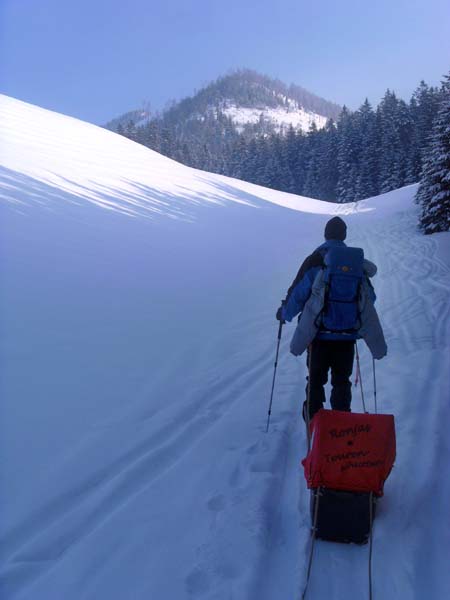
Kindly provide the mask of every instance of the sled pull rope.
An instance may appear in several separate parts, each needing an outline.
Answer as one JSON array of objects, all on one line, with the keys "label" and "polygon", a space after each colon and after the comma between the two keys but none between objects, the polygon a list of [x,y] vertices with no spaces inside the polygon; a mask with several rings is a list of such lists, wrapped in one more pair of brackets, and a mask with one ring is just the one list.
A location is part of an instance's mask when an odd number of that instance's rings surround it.
[{"label": "sled pull rope", "polygon": [[315,495],[314,518],[313,525],[311,531],[311,543],[309,560],[305,585],[302,595],[301,600],[305,600],[306,596],[311,573],[316,536],[318,515],[319,504],[319,500],[321,493],[321,489],[320,487],[316,489]]},{"label": "sled pull rope", "polygon": [[305,419],[306,423],[307,435],[307,449],[309,454],[311,447],[311,442],[310,419],[310,404],[311,372],[312,350],[312,344],[310,344],[308,348],[308,378],[307,393],[306,412]]},{"label": "sled pull rope", "polygon": [[366,409],[365,401],[364,396],[363,383],[361,374],[360,363],[357,341],[355,341],[356,356],[357,362],[357,376],[359,380],[360,384],[361,395],[363,408],[365,414],[369,413]]},{"label": "sled pull rope", "polygon": [[372,361],[373,367],[373,379],[374,397],[374,401],[375,413],[376,415],[378,411],[377,408],[377,394],[376,377],[375,360],[373,357]]},{"label": "sled pull rope", "polygon": [[371,492],[369,496],[369,500],[370,504],[369,509],[370,520],[369,549],[369,561],[368,565],[369,577],[369,600],[373,600],[372,589],[372,560],[373,538],[373,492]]}]

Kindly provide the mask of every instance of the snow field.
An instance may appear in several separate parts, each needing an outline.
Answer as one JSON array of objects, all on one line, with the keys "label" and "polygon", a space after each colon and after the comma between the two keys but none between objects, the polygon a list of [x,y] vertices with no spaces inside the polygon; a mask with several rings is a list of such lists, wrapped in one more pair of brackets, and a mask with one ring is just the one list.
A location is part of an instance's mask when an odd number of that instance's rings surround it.
[{"label": "snow field", "polygon": [[[379,408],[396,416],[398,457],[379,507],[374,530],[374,598],[446,598],[450,592],[446,553],[449,547],[448,476],[449,371],[448,367],[450,270],[447,234],[423,238],[416,230],[415,186],[351,205],[336,206],[189,169],[107,131],[2,96],[1,101],[1,247],[3,270],[0,301],[1,427],[1,494],[0,595],[8,600],[191,599],[223,600],[299,598],[304,580],[309,538],[309,497],[299,465],[305,451],[305,433],[299,414],[305,382],[305,365],[287,352],[293,325],[284,328],[270,431],[264,434],[278,327],[273,314],[305,255],[321,242],[324,225],[331,214],[342,213],[348,225],[350,245],[360,245],[380,269],[374,281],[389,348],[388,358],[377,363]],[[318,542],[308,597],[342,599],[351,590],[361,599],[367,596],[367,548]],[[360,348],[366,395],[371,406],[371,358],[361,343]],[[359,392],[354,390],[354,410],[361,410]]]}]

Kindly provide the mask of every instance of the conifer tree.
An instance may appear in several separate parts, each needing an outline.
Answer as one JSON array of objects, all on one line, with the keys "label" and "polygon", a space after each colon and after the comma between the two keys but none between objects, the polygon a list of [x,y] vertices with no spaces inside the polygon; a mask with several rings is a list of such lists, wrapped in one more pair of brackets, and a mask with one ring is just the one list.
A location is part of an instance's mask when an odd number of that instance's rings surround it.
[{"label": "conifer tree", "polygon": [[294,171],[296,159],[296,132],[292,125],[288,129],[285,136],[282,141],[281,152],[282,176],[284,184],[283,190],[291,193],[295,193],[296,188],[294,176]]},{"label": "conifer tree", "polygon": [[257,178],[256,174],[258,161],[258,147],[256,138],[251,138],[247,145],[246,161],[243,167],[243,179],[250,182],[257,183]]},{"label": "conifer tree", "polygon": [[237,142],[233,146],[227,167],[228,174],[232,177],[245,180],[245,176],[248,166],[247,146],[245,137],[241,135]]},{"label": "conifer tree", "polygon": [[434,125],[431,140],[427,148],[422,178],[418,190],[416,198],[421,205],[420,227],[427,234],[450,230],[450,73],[444,77],[441,93],[442,100]]},{"label": "conifer tree", "polygon": [[337,155],[338,168],[337,201],[342,203],[355,201],[356,197],[357,165],[357,153],[358,151],[356,141],[355,120],[345,105],[338,121],[338,157]]},{"label": "conifer tree", "polygon": [[136,141],[137,135],[136,127],[134,121],[130,119],[127,123],[124,130],[124,135],[131,140]]},{"label": "conifer tree", "polygon": [[143,144],[148,147],[160,153],[161,145],[161,133],[159,125],[156,120],[151,120],[143,129],[142,134]]},{"label": "conifer tree", "polygon": [[356,195],[357,199],[362,199],[374,196],[378,193],[378,146],[379,142],[377,132],[377,121],[376,116],[367,98],[358,111],[358,123],[360,139],[360,164],[357,177],[356,188]]},{"label": "conifer tree", "polygon": [[398,100],[396,119],[398,129],[399,147],[397,158],[399,177],[399,183],[398,188],[403,186],[407,183],[409,161],[411,153],[411,148],[413,137],[413,123],[410,111],[408,105],[402,100]]},{"label": "conifer tree", "polygon": [[180,162],[188,166],[192,166],[192,162],[193,162],[191,153],[189,147],[186,143],[184,143],[181,149],[181,153]]},{"label": "conifer tree", "polygon": [[303,190],[303,195],[314,198],[318,198],[319,194],[321,157],[320,135],[314,122],[307,135],[308,145],[308,155],[306,167],[306,175]]},{"label": "conifer tree", "polygon": [[387,90],[377,110],[380,129],[380,171],[379,175],[380,179],[380,193],[384,193],[401,187],[402,183],[400,165],[401,146],[398,119],[398,101],[394,92]]},{"label": "conifer tree", "polygon": [[430,87],[422,80],[420,84],[413,94],[410,103],[409,109],[412,121],[412,135],[407,170],[406,183],[415,183],[420,179],[424,158],[424,153],[432,131],[434,120],[438,110],[440,98],[440,91],[436,88]]},{"label": "conifer tree", "polygon": [[259,136],[256,141],[257,149],[255,165],[255,178],[256,182],[260,185],[265,185],[264,182],[268,182],[270,178],[268,173],[267,164],[270,157],[269,153],[268,144],[267,140],[265,136]]},{"label": "conifer tree", "polygon": [[336,191],[339,173],[338,170],[338,134],[336,125],[332,119],[329,119],[323,131],[321,138],[320,166],[318,198],[324,200],[334,202],[336,201]]}]

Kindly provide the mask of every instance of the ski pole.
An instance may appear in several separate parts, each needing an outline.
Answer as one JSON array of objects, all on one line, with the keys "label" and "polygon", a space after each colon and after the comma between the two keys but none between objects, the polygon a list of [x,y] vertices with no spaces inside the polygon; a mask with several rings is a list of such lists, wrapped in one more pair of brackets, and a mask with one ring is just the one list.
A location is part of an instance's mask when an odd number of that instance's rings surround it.
[{"label": "ski pole", "polygon": [[376,379],[375,360],[373,357],[373,376],[374,396],[374,400],[375,410],[375,414],[377,414],[377,394]]},{"label": "ski pole", "polygon": [[282,330],[283,322],[281,319],[280,321],[278,333],[278,340],[277,344],[276,357],[274,365],[274,371],[271,391],[270,402],[268,412],[266,431],[266,433],[268,432],[272,406],[274,389],[276,374],[277,367],[278,363],[279,350],[280,346]]}]

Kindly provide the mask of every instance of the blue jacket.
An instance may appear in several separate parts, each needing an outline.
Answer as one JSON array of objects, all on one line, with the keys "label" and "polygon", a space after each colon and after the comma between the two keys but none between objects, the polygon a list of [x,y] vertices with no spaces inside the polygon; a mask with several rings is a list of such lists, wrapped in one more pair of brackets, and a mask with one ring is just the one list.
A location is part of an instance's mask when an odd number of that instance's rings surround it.
[{"label": "blue jacket", "polygon": [[[297,356],[302,355],[319,333],[319,327],[316,321],[324,306],[326,289],[325,270],[321,270],[317,274],[312,289],[311,295],[304,306],[290,345],[291,353]],[[380,321],[373,303],[373,292],[369,281],[367,277],[363,279],[358,302],[361,325],[358,331],[358,337],[364,339],[374,358],[379,360],[387,354],[387,347]],[[348,337],[345,339],[353,339]]]},{"label": "blue jacket", "polygon": [[[283,319],[289,322],[298,314],[303,310],[305,304],[311,293],[313,283],[317,274],[322,267],[320,266],[315,266],[308,269],[300,280],[288,293],[282,312]],[[328,240],[316,249],[323,257],[330,247],[346,247],[346,245],[343,241],[335,240]]]},{"label": "blue jacket", "polygon": [[[330,239],[325,242],[317,248],[313,255],[307,258],[289,291],[282,310],[282,316],[284,320],[289,322],[302,311],[311,294],[312,288],[317,275],[324,266],[317,264],[318,260],[314,260],[313,256],[321,255],[322,259],[330,248],[337,247],[346,247],[346,244],[342,241]],[[317,337],[321,339],[341,340],[356,339],[358,335],[340,334],[325,332],[319,332]],[[376,266],[365,260],[365,269],[369,276],[373,276],[376,272]],[[375,294],[372,287],[368,284],[372,295],[371,301],[375,302]],[[302,274],[302,270],[304,266],[308,267],[308,262],[313,265]]]}]

